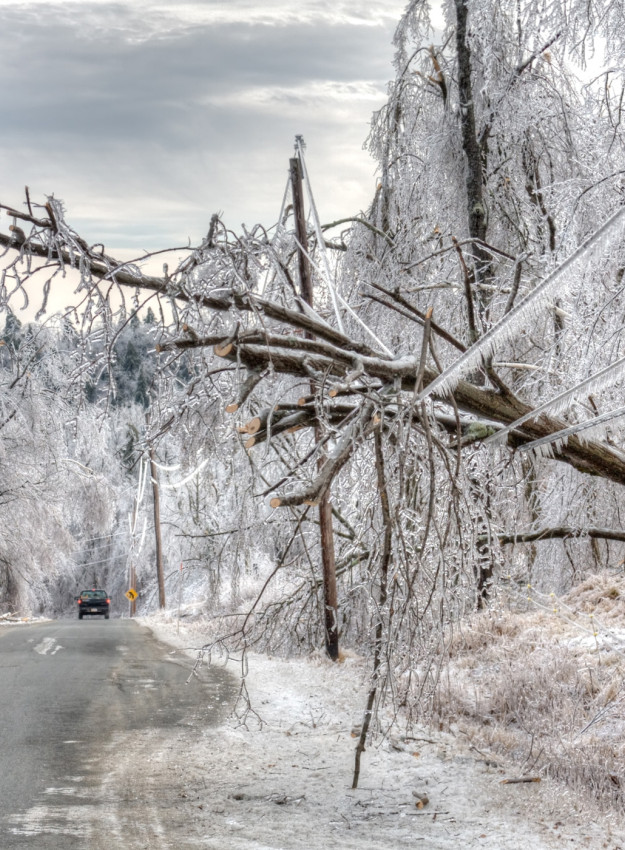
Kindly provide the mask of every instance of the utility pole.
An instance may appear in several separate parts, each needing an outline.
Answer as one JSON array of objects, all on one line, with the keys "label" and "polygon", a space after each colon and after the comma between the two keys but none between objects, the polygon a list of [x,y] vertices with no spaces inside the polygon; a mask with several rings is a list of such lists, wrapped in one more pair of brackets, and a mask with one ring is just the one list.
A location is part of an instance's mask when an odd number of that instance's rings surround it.
[{"label": "utility pole", "polygon": [[166,606],[162,550],[160,515],[160,503],[158,479],[158,473],[155,461],[155,456],[154,449],[150,448],[149,456],[150,462],[150,469],[153,492],[154,522],[156,549],[156,561],[159,595],[159,608],[163,610]]},{"label": "utility pole", "polygon": [[[133,562],[130,569],[131,575],[130,587],[136,591],[136,568]],[[131,618],[136,616],[136,597],[130,600],[130,616]]]},{"label": "utility pole", "polygon": [[[131,523],[132,542],[131,547],[131,559],[129,569],[129,589],[135,589],[135,583],[136,579],[134,561],[134,539],[136,524],[138,506],[136,496],[133,505],[133,509]],[[131,618],[135,616],[136,612],[136,603],[134,599],[129,599],[129,615]]]},{"label": "utility pole", "polygon": [[[338,612],[335,556],[330,495],[328,490],[322,497],[319,504],[319,513],[324,595],[324,619],[326,642],[326,650],[330,658],[335,662],[339,657]],[[295,223],[295,232],[298,243],[298,255],[301,298],[312,307],[313,303],[313,291],[311,270],[308,258],[308,242],[304,209],[304,202],[302,182],[302,168],[299,156],[289,159],[290,171]],[[318,443],[323,435],[318,425],[314,432]],[[323,466],[325,460],[322,455],[317,462],[320,470]],[[314,386],[311,381],[311,390],[314,394]]]},{"label": "utility pole", "polygon": [[302,170],[299,157],[290,158],[290,175],[292,191],[296,236],[298,243],[298,255],[300,286],[302,299],[311,306],[313,305],[313,290],[311,270],[307,254],[308,250],[308,242],[304,206],[304,200],[302,180]]},{"label": "utility pole", "polygon": [[[131,545],[129,575],[129,590],[136,590],[135,544],[136,528],[138,516],[139,502],[144,472],[144,464],[142,459],[139,465],[139,478],[138,491],[134,498],[130,529],[131,533]],[[136,598],[129,598],[129,615],[132,619],[136,614]]]}]

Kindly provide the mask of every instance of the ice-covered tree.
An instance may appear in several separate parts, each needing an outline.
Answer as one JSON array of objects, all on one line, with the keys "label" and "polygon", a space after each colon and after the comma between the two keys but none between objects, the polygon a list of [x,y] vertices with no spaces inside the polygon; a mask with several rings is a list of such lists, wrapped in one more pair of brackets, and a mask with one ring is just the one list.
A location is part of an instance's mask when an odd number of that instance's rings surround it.
[{"label": "ice-covered tree", "polygon": [[[321,226],[311,204],[308,233],[297,235],[288,209],[274,228],[257,227],[235,236],[214,216],[206,237],[176,268],[156,277],[88,245],[68,226],[62,205],[55,198],[27,211],[11,208],[13,232],[0,237],[8,253],[2,298],[19,290],[45,303],[54,278],[36,270],[37,258],[76,272],[78,298],[72,321],[84,357],[73,376],[98,388],[132,315],[152,310],[148,327],[156,348],[149,421],[137,448],[168,450],[189,473],[200,463],[198,450],[222,453],[198,480],[221,486],[220,499],[240,527],[261,529],[272,508],[273,583],[282,582],[288,596],[262,596],[241,628],[246,639],[267,627],[271,634],[323,642],[323,626],[310,626],[312,612],[324,608],[313,506],[331,492],[341,599],[336,614],[345,636],[371,648],[376,666],[374,701],[391,679],[402,684],[393,691],[407,701],[432,694],[433,668],[416,662],[442,653],[451,619],[486,599],[503,558],[500,543],[537,536],[623,540],[616,525],[625,477],[618,419],[601,420],[616,405],[623,305],[622,175],[622,24],[619,3],[447,1],[434,25],[427,2],[410,3],[397,30],[396,74],[387,105],[374,119],[369,144],[380,165],[380,184],[369,211],[349,218],[349,231]],[[600,432],[592,439],[561,436],[551,459],[509,453],[591,415]],[[183,532],[190,540],[211,510],[206,497],[188,486],[179,505]],[[310,258],[315,285],[312,307],[299,285]],[[138,349],[130,339],[121,360],[122,376],[129,374]],[[262,508],[247,509],[236,488],[243,486]],[[531,552],[514,569],[539,569]],[[204,536],[228,530],[223,514]],[[506,447],[481,445],[499,432]]]},{"label": "ice-covered tree", "polygon": [[0,351],[0,473],[2,483],[0,502],[2,533],[0,537],[0,611],[58,614],[67,608],[77,581],[81,578],[81,562],[77,556],[84,539],[107,531],[113,502],[106,470],[90,468],[95,446],[93,436],[103,430],[95,427],[86,442],[90,447],[90,457],[79,445],[89,427],[88,417],[84,414],[78,427],[78,413],[67,393],[74,349],[63,334],[32,324],[22,327],[10,313],[7,318]]}]

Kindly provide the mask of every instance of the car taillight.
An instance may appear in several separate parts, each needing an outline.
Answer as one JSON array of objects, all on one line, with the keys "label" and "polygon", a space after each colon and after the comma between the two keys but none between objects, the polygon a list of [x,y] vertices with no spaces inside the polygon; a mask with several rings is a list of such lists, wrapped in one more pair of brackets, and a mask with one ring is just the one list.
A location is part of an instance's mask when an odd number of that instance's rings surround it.
[{"label": "car taillight", "polygon": [[78,604],[81,604],[81,600],[82,601],[80,598],[77,600]]},{"label": "car taillight", "polygon": [[110,604],[110,599],[106,599],[106,603],[109,604]]}]

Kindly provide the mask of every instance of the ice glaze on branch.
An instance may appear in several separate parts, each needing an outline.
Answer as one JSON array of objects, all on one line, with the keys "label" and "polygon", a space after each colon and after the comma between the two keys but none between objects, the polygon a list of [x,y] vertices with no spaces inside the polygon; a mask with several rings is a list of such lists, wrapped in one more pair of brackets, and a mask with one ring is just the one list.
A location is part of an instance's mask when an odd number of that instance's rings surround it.
[{"label": "ice glaze on branch", "polygon": [[[97,280],[108,281],[132,288],[145,290],[186,303],[192,303],[200,307],[221,312],[228,312],[234,309],[244,312],[257,312],[268,318],[305,331],[342,349],[360,354],[389,359],[386,353],[378,351],[365,343],[352,339],[326,323],[309,309],[305,312],[295,310],[249,291],[221,286],[212,293],[194,293],[186,288],[174,278],[169,279],[147,275],[139,272],[136,268],[130,271],[124,268],[127,264],[108,258],[109,264],[87,252],[80,258]],[[35,242],[30,239],[25,243],[24,250],[34,256],[49,259],[49,247]],[[63,249],[58,253],[60,261],[71,267],[75,267],[75,258],[69,250]],[[16,248],[14,237],[0,233],[0,245]],[[202,342],[191,338],[176,347],[196,347]]]},{"label": "ice glaze on branch", "polygon": [[357,448],[372,432],[377,423],[374,415],[375,405],[371,402],[366,402],[361,409],[356,417],[345,429],[335,448],[328,455],[316,478],[309,484],[290,493],[274,497],[271,501],[272,508],[309,504],[316,504],[329,489],[333,480]]},{"label": "ice glaze on branch", "polygon": [[[120,286],[151,293],[210,312],[231,313],[235,327],[243,314],[256,319],[257,327],[202,336],[196,330],[183,338],[161,342],[160,350],[176,349],[181,350],[229,343],[219,353],[257,375],[266,370],[308,378],[312,375],[327,379],[330,375],[345,385],[348,375],[358,369],[359,379],[355,395],[379,388],[380,384],[391,385],[398,391],[413,393],[419,362],[415,353],[395,358],[337,330],[296,299],[298,310],[244,287],[249,277],[246,269],[252,255],[240,242],[215,244],[208,253],[199,254],[195,263],[185,262],[185,271],[166,277],[145,276],[135,265],[131,270],[104,254],[96,255],[76,236],[71,247],[62,247],[61,238],[44,237],[49,229],[34,232],[20,248],[22,253],[49,260],[57,255],[60,265],[75,267],[80,260],[83,276],[87,271],[93,278],[92,287],[97,288],[100,281],[109,281]],[[453,391],[453,402],[433,392],[433,396],[446,404],[455,403],[458,409],[507,426],[531,409],[508,393],[489,390],[461,380]],[[625,485],[625,457],[603,443],[581,441],[573,437],[554,456],[585,472]],[[560,430],[566,424],[543,415],[537,422],[529,422],[508,435],[508,445],[517,446]],[[224,259],[225,278],[219,269],[214,273],[215,289],[208,289],[213,279],[207,270],[199,285],[192,278],[193,269],[207,257]],[[438,372],[425,365],[422,384],[425,389],[438,378]],[[15,248],[13,236],[0,234],[0,244]],[[218,286],[230,276],[238,285]],[[432,329],[442,337],[444,330],[432,324]]]},{"label": "ice glaze on branch", "polygon": [[587,537],[595,539],[604,539],[625,542],[625,531],[591,527],[587,528],[559,527],[555,528],[545,528],[540,530],[510,534],[498,534],[499,545],[508,545],[518,543],[527,543],[545,540]]},{"label": "ice glaze on branch", "polygon": [[[314,369],[316,373],[344,378],[353,367],[355,358],[350,353],[317,341],[290,337],[268,336],[251,332],[248,339],[259,339],[253,344],[237,339],[228,358],[243,363],[250,371],[271,367],[278,372],[305,377]],[[476,386],[462,379],[454,390],[453,397],[460,410],[507,426],[532,408],[512,396]],[[602,477],[625,485],[625,457],[603,443],[590,441],[584,443],[572,436],[567,445],[555,452],[555,458],[568,463],[583,472]],[[374,378],[388,384],[397,383],[402,391],[413,393],[419,364],[417,355],[409,355],[392,361],[379,357],[359,357],[358,362],[363,378]],[[522,427],[508,435],[508,445],[515,447],[565,428],[563,421],[542,415],[537,422],[526,422]],[[427,387],[439,374],[427,365],[423,370],[423,386]],[[189,347],[193,342],[180,340],[171,344],[176,347]],[[439,396],[439,402],[449,402],[447,396]]]}]

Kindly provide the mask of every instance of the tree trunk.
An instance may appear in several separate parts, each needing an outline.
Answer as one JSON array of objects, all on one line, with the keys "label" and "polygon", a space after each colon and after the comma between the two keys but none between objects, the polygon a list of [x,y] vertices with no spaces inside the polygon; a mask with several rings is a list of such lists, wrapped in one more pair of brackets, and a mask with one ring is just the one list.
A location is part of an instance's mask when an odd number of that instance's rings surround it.
[{"label": "tree trunk", "polygon": [[323,573],[326,649],[328,655],[333,661],[337,661],[339,657],[338,599],[337,593],[335,554],[332,521],[332,509],[328,492],[322,496],[319,508]]},{"label": "tree trunk", "polygon": [[[462,143],[466,164],[466,186],[469,235],[474,239],[485,241],[487,232],[487,220],[483,194],[483,172],[482,153],[477,135],[471,73],[471,51],[467,38],[467,19],[468,15],[467,0],[455,0],[457,24],[456,31],[456,44],[458,64],[458,82]],[[475,244],[472,249],[475,266],[475,279],[481,283],[487,276],[491,258],[479,244]]]},{"label": "tree trunk", "polygon": [[379,426],[374,433],[375,461],[378,487],[384,530],[383,547],[380,568],[380,584],[378,608],[378,616],[375,629],[375,639],[372,678],[372,683],[368,696],[363,721],[355,754],[355,759],[352,789],[356,789],[359,781],[361,756],[364,751],[376,696],[382,658],[383,640],[383,624],[384,608],[387,602],[388,594],[388,574],[392,551],[392,526],[385,472],[381,430]]}]

